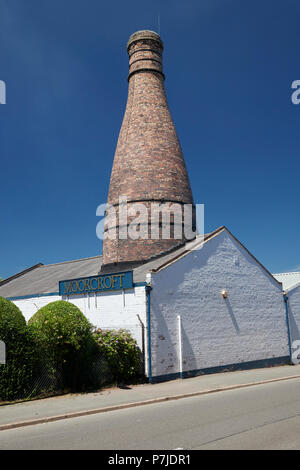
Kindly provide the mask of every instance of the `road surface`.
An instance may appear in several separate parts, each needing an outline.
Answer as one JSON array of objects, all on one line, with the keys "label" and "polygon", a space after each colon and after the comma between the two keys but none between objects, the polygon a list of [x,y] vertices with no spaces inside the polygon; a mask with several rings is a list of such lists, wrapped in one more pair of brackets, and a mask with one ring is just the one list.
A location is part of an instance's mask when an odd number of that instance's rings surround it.
[{"label": "road surface", "polygon": [[300,449],[300,379],[291,380],[190,398],[169,402],[116,411],[4,431],[0,431],[0,449],[105,449],[132,450],[153,449],[158,450],[189,449]]}]

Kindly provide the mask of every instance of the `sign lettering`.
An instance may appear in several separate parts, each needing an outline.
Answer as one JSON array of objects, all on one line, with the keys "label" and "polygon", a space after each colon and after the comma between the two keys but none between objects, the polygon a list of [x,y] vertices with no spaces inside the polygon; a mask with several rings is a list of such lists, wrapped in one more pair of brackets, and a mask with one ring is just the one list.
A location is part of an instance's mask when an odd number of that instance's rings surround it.
[{"label": "sign lettering", "polygon": [[67,295],[86,294],[86,293],[106,291],[125,289],[132,288],[133,286],[133,279],[132,270],[127,272],[110,274],[100,275],[84,278],[60,281],[59,284],[59,292],[61,296]]}]

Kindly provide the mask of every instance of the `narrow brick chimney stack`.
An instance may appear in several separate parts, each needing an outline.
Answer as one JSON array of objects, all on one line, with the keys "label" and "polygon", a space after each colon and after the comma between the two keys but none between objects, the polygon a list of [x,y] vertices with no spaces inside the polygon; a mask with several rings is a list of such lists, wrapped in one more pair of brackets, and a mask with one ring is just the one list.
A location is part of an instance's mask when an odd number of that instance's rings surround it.
[{"label": "narrow brick chimney stack", "polygon": [[[183,204],[193,204],[193,199],[182,151],[167,103],[164,86],[164,75],[162,69],[162,58],[163,44],[158,34],[152,31],[143,30],[131,35],[127,44],[127,49],[129,57],[129,73],[128,77],[129,87],[127,104],[115,154],[110,183],[108,198],[108,203],[113,205],[119,215],[119,196],[127,196],[128,211],[133,210],[135,205],[142,203],[150,209],[151,203],[166,204],[178,203]],[[107,265],[137,261],[142,262],[185,243],[185,239],[151,239],[151,232],[149,227],[149,238],[133,240],[129,238],[121,239],[118,235],[121,223],[117,227],[117,236],[115,240],[104,238],[103,247],[103,264]],[[105,232],[117,225],[107,216],[105,228]],[[142,222],[148,225],[149,219]],[[132,217],[128,222],[136,218]]]}]

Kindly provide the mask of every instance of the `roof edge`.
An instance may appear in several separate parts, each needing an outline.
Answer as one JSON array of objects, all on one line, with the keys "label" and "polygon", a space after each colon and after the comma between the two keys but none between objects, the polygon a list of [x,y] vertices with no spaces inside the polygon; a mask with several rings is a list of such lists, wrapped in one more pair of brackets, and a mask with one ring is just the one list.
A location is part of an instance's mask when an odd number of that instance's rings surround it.
[{"label": "roof edge", "polygon": [[[151,272],[155,273],[165,268],[169,265],[190,253],[193,251],[187,248],[187,249],[173,258],[167,261],[161,265],[156,268],[152,269]],[[204,243],[205,243],[215,236],[222,232],[222,231],[227,228],[225,226],[221,226],[212,232],[207,235],[204,235],[204,239],[200,240],[199,239],[199,244]],[[194,245],[197,246],[197,245],[198,244]]]},{"label": "roof edge", "polygon": [[25,274],[44,265],[43,263],[39,263],[37,264],[32,266],[14,275],[7,278],[0,282],[0,287],[1,287],[6,284],[15,279],[20,277]]},{"label": "roof edge", "polygon": [[275,273],[272,275],[277,276],[292,275],[296,274],[300,274],[300,271],[293,271],[289,272]]},{"label": "roof edge", "polygon": [[[240,245],[257,264],[280,286],[282,290],[282,283],[276,279],[273,275],[254,255],[235,237],[225,225],[223,225],[218,228],[206,236],[204,236],[204,240],[199,241],[199,243],[205,243],[209,241],[209,240],[225,231]],[[151,272],[155,273],[165,268],[177,260],[189,254],[193,250],[187,250],[171,259],[166,262],[160,266],[156,268],[151,270]]]},{"label": "roof edge", "polygon": [[72,260],[65,261],[43,265],[44,267],[53,266],[64,264],[72,263],[77,262],[79,262],[92,259],[101,258],[102,258],[102,255],[95,255],[97,256],[88,257]]},{"label": "roof edge", "polygon": [[275,282],[282,287],[282,282],[278,281],[270,271],[245,247],[242,242],[241,242],[232,234],[228,228],[224,226],[224,228],[228,233],[252,258]]},{"label": "roof edge", "polygon": [[300,287],[300,282],[297,282],[297,283],[286,289],[285,290],[285,291],[287,294],[291,292],[299,287]]}]

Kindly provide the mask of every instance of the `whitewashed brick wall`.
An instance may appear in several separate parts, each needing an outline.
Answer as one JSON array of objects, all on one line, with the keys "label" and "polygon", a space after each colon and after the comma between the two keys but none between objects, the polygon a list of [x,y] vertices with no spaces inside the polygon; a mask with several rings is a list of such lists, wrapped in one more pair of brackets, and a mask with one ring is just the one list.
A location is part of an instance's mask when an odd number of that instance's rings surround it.
[{"label": "whitewashed brick wall", "polygon": [[288,293],[289,320],[290,323],[291,341],[292,342],[296,340],[300,340],[300,284],[297,288],[291,289]]},{"label": "whitewashed brick wall", "polygon": [[61,300],[61,297],[59,295],[51,296],[32,297],[24,299],[16,300],[12,302],[17,305],[20,310],[25,318],[26,322],[28,322],[31,317],[32,316],[41,308],[51,302]]},{"label": "whitewashed brick wall", "polygon": [[[289,356],[288,338],[284,304],[281,286],[225,231],[207,242],[201,250],[195,251],[179,260],[157,273],[152,273],[151,310],[151,321],[152,373],[153,377],[179,372],[179,351],[177,315],[181,316],[182,328],[183,370],[188,371],[258,360]],[[221,294],[224,289],[228,291],[228,299],[224,299]]]},{"label": "whitewashed brick wall", "polygon": [[[129,330],[132,335],[136,340],[140,349],[144,347],[147,359],[147,344],[146,331],[147,327],[146,314],[146,300],[145,287],[142,286],[122,291],[107,292],[99,294],[92,294],[89,296],[72,296],[68,297],[52,296],[48,296],[34,297],[26,299],[14,300],[14,303],[19,307],[27,322],[38,309],[50,303],[61,299],[71,302],[79,308],[94,326],[105,329],[119,329],[121,328]],[[142,328],[141,321],[145,328]],[[143,339],[143,331],[145,336]]]}]

